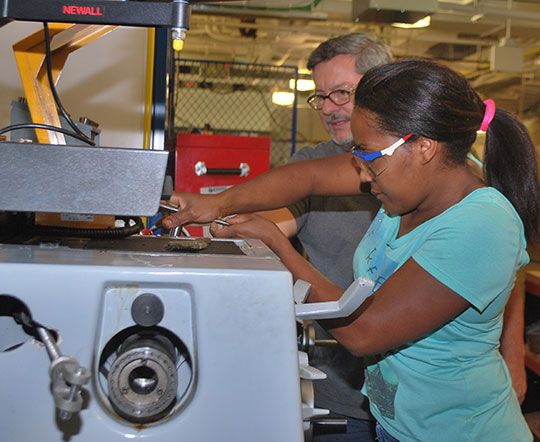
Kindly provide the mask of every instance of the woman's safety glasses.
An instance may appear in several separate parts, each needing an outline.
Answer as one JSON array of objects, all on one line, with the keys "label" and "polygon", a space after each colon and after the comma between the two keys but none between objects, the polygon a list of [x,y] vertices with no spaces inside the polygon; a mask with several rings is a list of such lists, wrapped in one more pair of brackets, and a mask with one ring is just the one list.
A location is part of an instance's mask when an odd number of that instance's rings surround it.
[{"label": "woman's safety glasses", "polygon": [[375,178],[385,171],[388,165],[385,157],[393,155],[396,149],[409,140],[413,135],[412,133],[408,133],[390,146],[381,150],[370,152],[363,151],[361,146],[353,146],[351,153],[361,160],[361,165]]}]

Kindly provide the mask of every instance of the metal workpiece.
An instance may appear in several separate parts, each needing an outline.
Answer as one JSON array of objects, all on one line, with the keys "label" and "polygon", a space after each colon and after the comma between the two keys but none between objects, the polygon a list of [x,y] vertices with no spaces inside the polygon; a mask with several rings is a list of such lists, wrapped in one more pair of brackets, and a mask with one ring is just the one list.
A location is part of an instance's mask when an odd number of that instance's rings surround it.
[{"label": "metal workpiece", "polygon": [[167,251],[172,252],[198,252],[206,250],[212,243],[210,238],[200,237],[195,238],[179,238],[174,241],[169,242],[165,247]]}]

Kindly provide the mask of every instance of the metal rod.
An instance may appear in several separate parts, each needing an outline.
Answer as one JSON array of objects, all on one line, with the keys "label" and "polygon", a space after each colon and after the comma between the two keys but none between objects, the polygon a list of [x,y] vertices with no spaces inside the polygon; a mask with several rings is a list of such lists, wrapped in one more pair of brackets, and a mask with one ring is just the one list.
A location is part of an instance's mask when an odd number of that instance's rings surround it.
[{"label": "metal rod", "polygon": [[52,335],[48,330],[42,327],[36,327],[36,330],[48,353],[51,360],[52,361],[59,358],[61,355],[59,348],[56,344]]},{"label": "metal rod", "polygon": [[[189,232],[185,227],[181,226],[178,226],[171,230],[170,235],[171,236],[177,237],[180,230],[186,237],[191,237],[190,233]],[[167,210],[174,212],[179,212],[180,208],[167,203],[160,202],[160,207]]]}]

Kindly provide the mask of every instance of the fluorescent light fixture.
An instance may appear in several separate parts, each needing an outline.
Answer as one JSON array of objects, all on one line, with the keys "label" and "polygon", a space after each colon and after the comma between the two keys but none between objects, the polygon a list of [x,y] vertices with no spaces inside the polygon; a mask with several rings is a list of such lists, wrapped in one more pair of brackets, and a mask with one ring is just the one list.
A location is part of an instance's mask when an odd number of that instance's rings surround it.
[{"label": "fluorescent light fixture", "polygon": [[[299,91],[306,91],[315,90],[315,84],[313,80],[309,79],[299,79],[297,80],[296,81],[296,89]],[[290,79],[289,82],[289,88],[294,90],[295,88],[295,79]]]},{"label": "fluorescent light fixture", "polygon": [[470,18],[470,19],[472,23],[476,23],[477,22],[484,17],[484,15],[483,13],[479,13],[474,15]]},{"label": "fluorescent light fixture", "polygon": [[277,92],[273,92],[272,97],[272,102],[277,105],[284,106],[289,106],[293,104],[295,97],[294,93],[290,92],[279,91]]},{"label": "fluorescent light fixture", "polygon": [[431,18],[429,15],[425,17],[412,24],[408,23],[393,23],[392,26],[405,29],[411,29],[424,28],[430,26],[431,22]]}]

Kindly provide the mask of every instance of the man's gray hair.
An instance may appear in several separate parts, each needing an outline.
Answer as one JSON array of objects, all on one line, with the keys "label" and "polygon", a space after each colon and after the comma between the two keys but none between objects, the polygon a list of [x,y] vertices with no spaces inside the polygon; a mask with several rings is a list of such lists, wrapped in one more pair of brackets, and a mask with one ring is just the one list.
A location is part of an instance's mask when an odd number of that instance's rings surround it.
[{"label": "man's gray hair", "polygon": [[356,60],[356,70],[359,74],[363,74],[368,70],[373,67],[390,62],[392,57],[388,49],[384,44],[365,34],[359,33],[352,33],[332,38],[327,40],[319,45],[311,54],[308,60],[307,66],[311,71],[319,63],[330,60],[336,56],[345,54],[354,56]]}]

